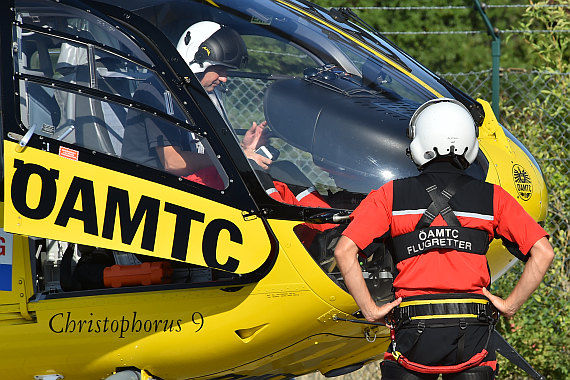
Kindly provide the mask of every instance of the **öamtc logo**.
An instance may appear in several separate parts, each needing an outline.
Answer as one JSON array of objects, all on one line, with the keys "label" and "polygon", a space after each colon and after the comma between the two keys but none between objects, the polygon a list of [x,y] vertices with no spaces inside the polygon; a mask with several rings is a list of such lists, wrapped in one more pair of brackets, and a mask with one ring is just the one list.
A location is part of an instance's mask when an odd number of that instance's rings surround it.
[{"label": "\u00f6amtc logo", "polygon": [[512,168],[512,173],[515,186],[517,193],[522,200],[526,201],[530,199],[532,195],[532,183],[529,175],[525,169],[519,164],[514,164]]}]

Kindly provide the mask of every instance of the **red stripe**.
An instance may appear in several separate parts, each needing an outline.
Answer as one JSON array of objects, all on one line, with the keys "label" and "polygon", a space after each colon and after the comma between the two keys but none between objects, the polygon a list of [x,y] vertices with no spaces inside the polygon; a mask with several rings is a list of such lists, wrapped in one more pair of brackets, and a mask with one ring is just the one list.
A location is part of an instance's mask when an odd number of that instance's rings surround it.
[{"label": "red stripe", "polygon": [[467,361],[456,365],[444,366],[429,366],[413,362],[402,355],[400,355],[397,360],[391,353],[385,353],[384,358],[386,360],[392,360],[396,361],[405,368],[412,371],[429,374],[443,374],[460,372],[479,365],[488,354],[487,350],[484,349]]}]

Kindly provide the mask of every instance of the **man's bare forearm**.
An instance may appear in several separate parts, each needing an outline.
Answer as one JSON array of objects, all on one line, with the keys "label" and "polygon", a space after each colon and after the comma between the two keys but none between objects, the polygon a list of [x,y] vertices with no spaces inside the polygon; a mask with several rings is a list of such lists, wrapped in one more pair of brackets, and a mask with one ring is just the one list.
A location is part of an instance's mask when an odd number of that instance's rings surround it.
[{"label": "man's bare forearm", "polygon": [[335,258],[340,269],[349,292],[355,300],[360,309],[367,320],[373,322],[384,322],[384,317],[396,306],[401,302],[401,298],[381,306],[377,306],[369,291],[363,276],[357,255],[359,250],[356,244],[346,236],[342,236],[339,241],[335,250]]},{"label": "man's bare forearm", "polygon": [[519,280],[507,298],[503,300],[499,297],[494,296],[485,289],[483,291],[484,293],[503,315],[508,318],[513,316],[530,296],[538,287],[543,279],[550,265],[554,258],[554,251],[547,238],[543,237],[534,244],[529,253],[530,257],[525,265],[523,272]]}]

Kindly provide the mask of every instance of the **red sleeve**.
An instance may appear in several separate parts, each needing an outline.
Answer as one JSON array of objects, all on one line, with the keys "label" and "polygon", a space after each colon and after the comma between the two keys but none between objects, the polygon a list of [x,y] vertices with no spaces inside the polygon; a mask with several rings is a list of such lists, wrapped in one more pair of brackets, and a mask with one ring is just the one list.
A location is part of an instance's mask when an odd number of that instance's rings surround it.
[{"label": "red sleeve", "polygon": [[539,225],[509,193],[499,186],[495,184],[494,189],[494,229],[496,234],[517,245],[522,254],[526,256],[534,244],[543,237],[549,237],[548,233]]},{"label": "red sleeve", "polygon": [[392,214],[393,188],[393,183],[389,182],[377,190],[371,191],[367,196],[354,211],[351,215],[352,221],[344,231],[343,235],[349,238],[361,249],[366,248],[374,239],[382,236],[389,230]]}]

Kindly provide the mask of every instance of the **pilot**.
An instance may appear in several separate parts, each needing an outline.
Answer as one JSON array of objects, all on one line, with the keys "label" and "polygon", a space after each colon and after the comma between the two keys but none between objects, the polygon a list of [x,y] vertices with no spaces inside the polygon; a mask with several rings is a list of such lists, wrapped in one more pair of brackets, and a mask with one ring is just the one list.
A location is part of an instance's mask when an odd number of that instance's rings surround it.
[{"label": "pilot", "polygon": [[[220,113],[228,124],[230,124],[218,92],[220,84],[227,82],[227,70],[240,68],[247,63],[248,57],[246,45],[240,35],[232,28],[210,21],[201,21],[189,27],[182,35],[177,45],[177,49],[199,80]],[[259,123],[253,122],[252,126],[246,133],[241,143],[242,148],[246,156],[254,161],[263,169],[267,169],[271,163],[271,159],[254,152],[264,140],[262,137],[266,121]]]},{"label": "pilot", "polygon": [[[443,379],[492,380],[496,373],[496,357],[488,342],[496,319],[496,311],[508,318],[512,317],[540,284],[554,256],[547,234],[509,193],[500,187],[467,176],[464,171],[476,158],[478,151],[477,128],[469,111],[459,102],[453,99],[441,98],[425,102],[412,116],[408,130],[411,141],[408,152],[421,173],[415,177],[391,181],[368,195],[354,211],[349,224],[335,249],[335,256],[348,289],[368,321],[389,323],[392,327],[392,343],[381,364],[382,379],[404,379],[409,380],[436,379],[441,372]],[[377,306],[366,287],[357,257],[374,239],[383,239],[389,247],[398,272],[394,280],[395,301]],[[485,254],[490,241],[499,236],[512,254],[526,263],[519,281],[505,300],[492,294],[486,289],[490,284],[490,275]]]},{"label": "pilot", "polygon": [[[177,45],[177,49],[198,79],[227,123],[231,125],[218,92],[220,84],[227,82],[227,69],[236,69],[244,65],[248,59],[247,48],[239,33],[230,27],[210,21],[201,21],[189,27],[181,36]],[[293,165],[285,162],[274,165],[271,159],[255,152],[257,149],[267,141],[266,121],[258,123],[254,122],[245,134],[240,144],[247,158],[254,162],[254,169],[258,166],[265,171],[256,171],[268,194],[278,201],[301,206],[330,208],[306,177]],[[286,184],[270,177],[279,178],[287,177],[293,179]],[[328,229],[332,225],[321,225],[318,229]],[[194,179],[196,175],[189,175],[187,179]]]},{"label": "pilot", "polygon": [[[217,189],[224,189],[225,185],[213,161],[198,136],[159,118],[151,117],[140,112],[128,112],[122,156],[150,167],[158,168],[187,179]],[[206,36],[206,40],[201,38],[202,43],[196,45],[190,44],[198,53],[192,59],[196,62],[188,64],[194,68],[202,85],[208,92],[224,117],[225,114],[213,89],[226,80],[226,72],[227,68],[236,69],[247,62],[247,49],[239,34],[232,29],[210,22],[201,22],[188,29],[185,34],[186,40],[190,42],[190,36]],[[168,107],[163,92],[164,88],[157,78],[152,77],[147,81],[139,85],[133,97],[134,100],[146,103],[158,109],[171,110],[177,118],[185,119],[178,107]],[[263,156],[258,155],[254,151],[262,136],[264,123],[259,124],[253,123],[252,127],[246,134],[241,144],[246,155],[266,169],[271,161]]]}]

